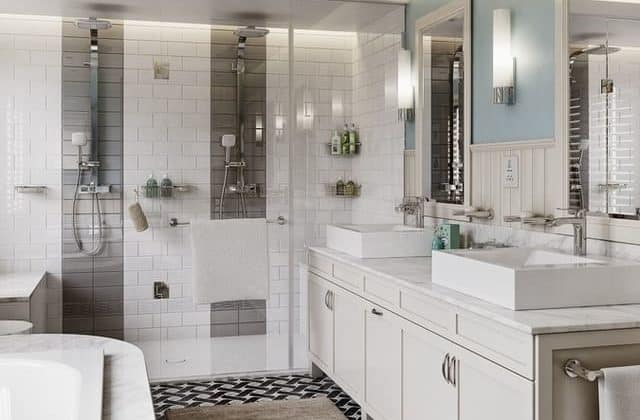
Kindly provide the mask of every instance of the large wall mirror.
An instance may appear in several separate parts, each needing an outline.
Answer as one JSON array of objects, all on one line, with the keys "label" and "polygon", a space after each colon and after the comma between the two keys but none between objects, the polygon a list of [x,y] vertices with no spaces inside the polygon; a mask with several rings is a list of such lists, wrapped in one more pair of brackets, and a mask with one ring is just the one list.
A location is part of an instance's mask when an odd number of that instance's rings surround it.
[{"label": "large wall mirror", "polygon": [[586,0],[569,0],[568,29],[568,137],[569,204],[572,209],[588,209],[591,213],[620,218],[638,219],[640,215],[640,4]]},{"label": "large wall mirror", "polygon": [[470,186],[467,182],[469,171],[467,163],[469,159],[470,101],[470,46],[469,37],[470,29],[468,1],[455,1],[420,19],[416,25],[416,59],[417,73],[416,152],[418,184],[419,188],[424,195],[439,203],[450,205],[463,205]]}]

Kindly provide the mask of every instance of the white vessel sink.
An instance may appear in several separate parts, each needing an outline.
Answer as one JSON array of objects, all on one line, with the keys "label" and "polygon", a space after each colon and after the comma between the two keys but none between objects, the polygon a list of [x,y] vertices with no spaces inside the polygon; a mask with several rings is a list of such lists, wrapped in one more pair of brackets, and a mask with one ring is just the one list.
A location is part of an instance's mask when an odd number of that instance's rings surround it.
[{"label": "white vessel sink", "polygon": [[583,257],[571,255],[552,250],[521,248],[505,248],[501,249],[475,250],[434,251],[432,265],[432,282],[513,310],[540,309],[640,303],[640,263],[631,261],[615,260],[604,257]]},{"label": "white vessel sink", "polygon": [[421,257],[430,256],[433,234],[430,230],[400,225],[327,225],[327,247],[361,258]]}]

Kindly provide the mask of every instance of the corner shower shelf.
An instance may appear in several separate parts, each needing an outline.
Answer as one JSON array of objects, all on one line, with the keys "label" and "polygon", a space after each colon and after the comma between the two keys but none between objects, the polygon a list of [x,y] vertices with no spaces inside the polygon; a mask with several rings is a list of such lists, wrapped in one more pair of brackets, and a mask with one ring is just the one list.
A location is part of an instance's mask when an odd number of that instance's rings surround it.
[{"label": "corner shower shelf", "polygon": [[336,197],[341,198],[356,198],[360,196],[362,187],[361,185],[357,184],[355,186],[354,192],[351,194],[338,194],[337,187],[335,184],[329,184],[328,187],[329,194]]},{"label": "corner shower shelf", "polygon": [[335,157],[351,157],[359,155],[361,151],[362,143],[357,141],[356,146],[356,152],[354,153],[349,153],[345,154],[339,153],[341,154],[335,154],[331,153],[332,144],[331,143],[327,143],[328,148],[330,156]]},{"label": "corner shower shelf", "polygon": [[14,189],[16,193],[24,194],[33,193],[42,193],[46,192],[47,188],[46,186],[36,185],[16,185],[15,184]]},{"label": "corner shower shelf", "polygon": [[[152,187],[148,187],[145,185],[143,185],[138,187],[138,188],[142,195],[146,198],[170,198],[174,192],[183,193],[191,191],[192,187],[187,185],[160,186]],[[162,195],[166,190],[169,194],[167,195]],[[148,196],[148,190],[152,190],[150,194]]]}]

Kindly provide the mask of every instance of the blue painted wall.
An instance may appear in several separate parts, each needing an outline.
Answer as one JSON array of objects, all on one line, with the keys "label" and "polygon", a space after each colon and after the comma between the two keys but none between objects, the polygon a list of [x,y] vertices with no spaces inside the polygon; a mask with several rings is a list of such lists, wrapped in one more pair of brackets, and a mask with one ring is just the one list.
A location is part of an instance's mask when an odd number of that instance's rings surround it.
[{"label": "blue painted wall", "polygon": [[[554,113],[555,72],[554,67],[554,0],[537,0],[533,2],[526,0],[476,0],[473,10],[473,143],[500,142],[533,139],[554,138]],[[516,60],[516,104],[510,106],[492,105],[492,32],[493,10],[498,8],[508,8],[512,10],[512,50]]]},{"label": "blue painted wall", "polygon": [[[554,63],[554,0],[474,0],[473,12],[473,117],[472,138],[474,143],[505,142],[531,139],[552,138],[554,134],[554,94],[555,90]],[[513,52],[516,57],[516,66],[517,102],[513,106],[492,105],[492,30],[493,10],[497,8],[508,8],[512,10],[512,22]],[[415,20],[448,2],[439,0],[412,0],[407,9],[407,21],[408,44],[413,52]],[[406,137],[407,148],[415,148],[414,124],[407,124]]]}]

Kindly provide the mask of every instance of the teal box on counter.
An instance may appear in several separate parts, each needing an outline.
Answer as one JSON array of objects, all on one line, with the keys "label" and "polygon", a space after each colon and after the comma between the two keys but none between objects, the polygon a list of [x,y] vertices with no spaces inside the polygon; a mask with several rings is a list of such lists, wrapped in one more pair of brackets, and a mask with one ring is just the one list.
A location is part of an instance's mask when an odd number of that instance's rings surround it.
[{"label": "teal box on counter", "polygon": [[435,236],[439,237],[444,245],[444,249],[460,249],[460,226],[456,224],[450,224],[446,223],[437,226],[435,232]]}]

